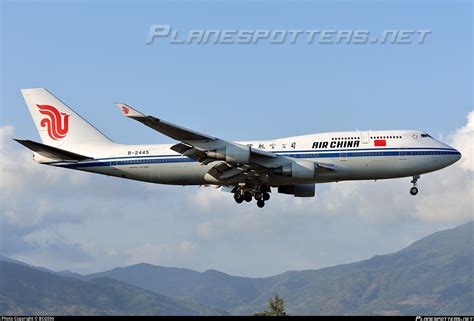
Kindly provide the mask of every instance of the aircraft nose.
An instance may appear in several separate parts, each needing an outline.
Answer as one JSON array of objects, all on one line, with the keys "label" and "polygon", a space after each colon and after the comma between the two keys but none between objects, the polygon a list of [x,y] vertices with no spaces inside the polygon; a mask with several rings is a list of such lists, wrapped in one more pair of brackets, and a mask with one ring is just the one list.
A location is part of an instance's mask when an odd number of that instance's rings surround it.
[{"label": "aircraft nose", "polygon": [[450,163],[453,164],[460,160],[462,156],[462,155],[459,150],[451,146],[448,147],[451,149],[450,154],[449,160],[450,158]]},{"label": "aircraft nose", "polygon": [[462,155],[458,150],[454,149],[455,153],[454,155],[455,157],[455,162],[457,162],[460,158],[461,160]]}]

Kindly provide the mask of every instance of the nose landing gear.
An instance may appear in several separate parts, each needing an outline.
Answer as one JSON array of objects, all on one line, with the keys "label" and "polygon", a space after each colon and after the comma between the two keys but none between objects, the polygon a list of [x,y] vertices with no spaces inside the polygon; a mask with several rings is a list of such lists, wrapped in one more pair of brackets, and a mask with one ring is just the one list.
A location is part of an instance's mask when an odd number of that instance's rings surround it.
[{"label": "nose landing gear", "polygon": [[417,182],[420,177],[420,175],[416,175],[414,176],[413,177],[413,178],[411,182],[413,185],[413,186],[410,190],[410,194],[414,196],[418,194]]}]

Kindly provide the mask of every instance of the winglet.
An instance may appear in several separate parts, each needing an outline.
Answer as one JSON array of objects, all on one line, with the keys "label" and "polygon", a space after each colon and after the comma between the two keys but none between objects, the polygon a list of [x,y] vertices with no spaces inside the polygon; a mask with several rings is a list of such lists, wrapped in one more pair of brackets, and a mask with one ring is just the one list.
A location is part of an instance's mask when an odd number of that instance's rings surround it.
[{"label": "winglet", "polygon": [[123,103],[116,103],[117,108],[121,111],[124,116],[129,117],[146,117],[146,116],[128,105]]}]

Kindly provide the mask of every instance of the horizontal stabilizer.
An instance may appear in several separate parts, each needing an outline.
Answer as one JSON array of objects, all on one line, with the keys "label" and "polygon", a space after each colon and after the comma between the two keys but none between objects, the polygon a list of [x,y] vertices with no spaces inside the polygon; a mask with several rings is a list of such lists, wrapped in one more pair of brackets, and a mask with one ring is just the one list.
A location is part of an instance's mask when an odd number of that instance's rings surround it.
[{"label": "horizontal stabilizer", "polygon": [[30,140],[26,140],[14,139],[16,141],[31,150],[45,157],[65,161],[70,161],[74,162],[92,159],[91,157],[85,156],[54,147],[46,145],[36,142]]}]

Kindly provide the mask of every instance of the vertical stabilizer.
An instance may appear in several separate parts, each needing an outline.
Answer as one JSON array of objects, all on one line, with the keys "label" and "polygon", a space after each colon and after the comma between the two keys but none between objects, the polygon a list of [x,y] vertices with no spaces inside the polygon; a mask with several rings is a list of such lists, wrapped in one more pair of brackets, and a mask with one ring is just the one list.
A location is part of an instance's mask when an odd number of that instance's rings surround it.
[{"label": "vertical stabilizer", "polygon": [[21,91],[42,141],[46,145],[57,147],[61,146],[69,148],[80,145],[101,145],[113,143],[109,139],[65,104],[44,88],[37,88],[33,89],[22,89]]}]

